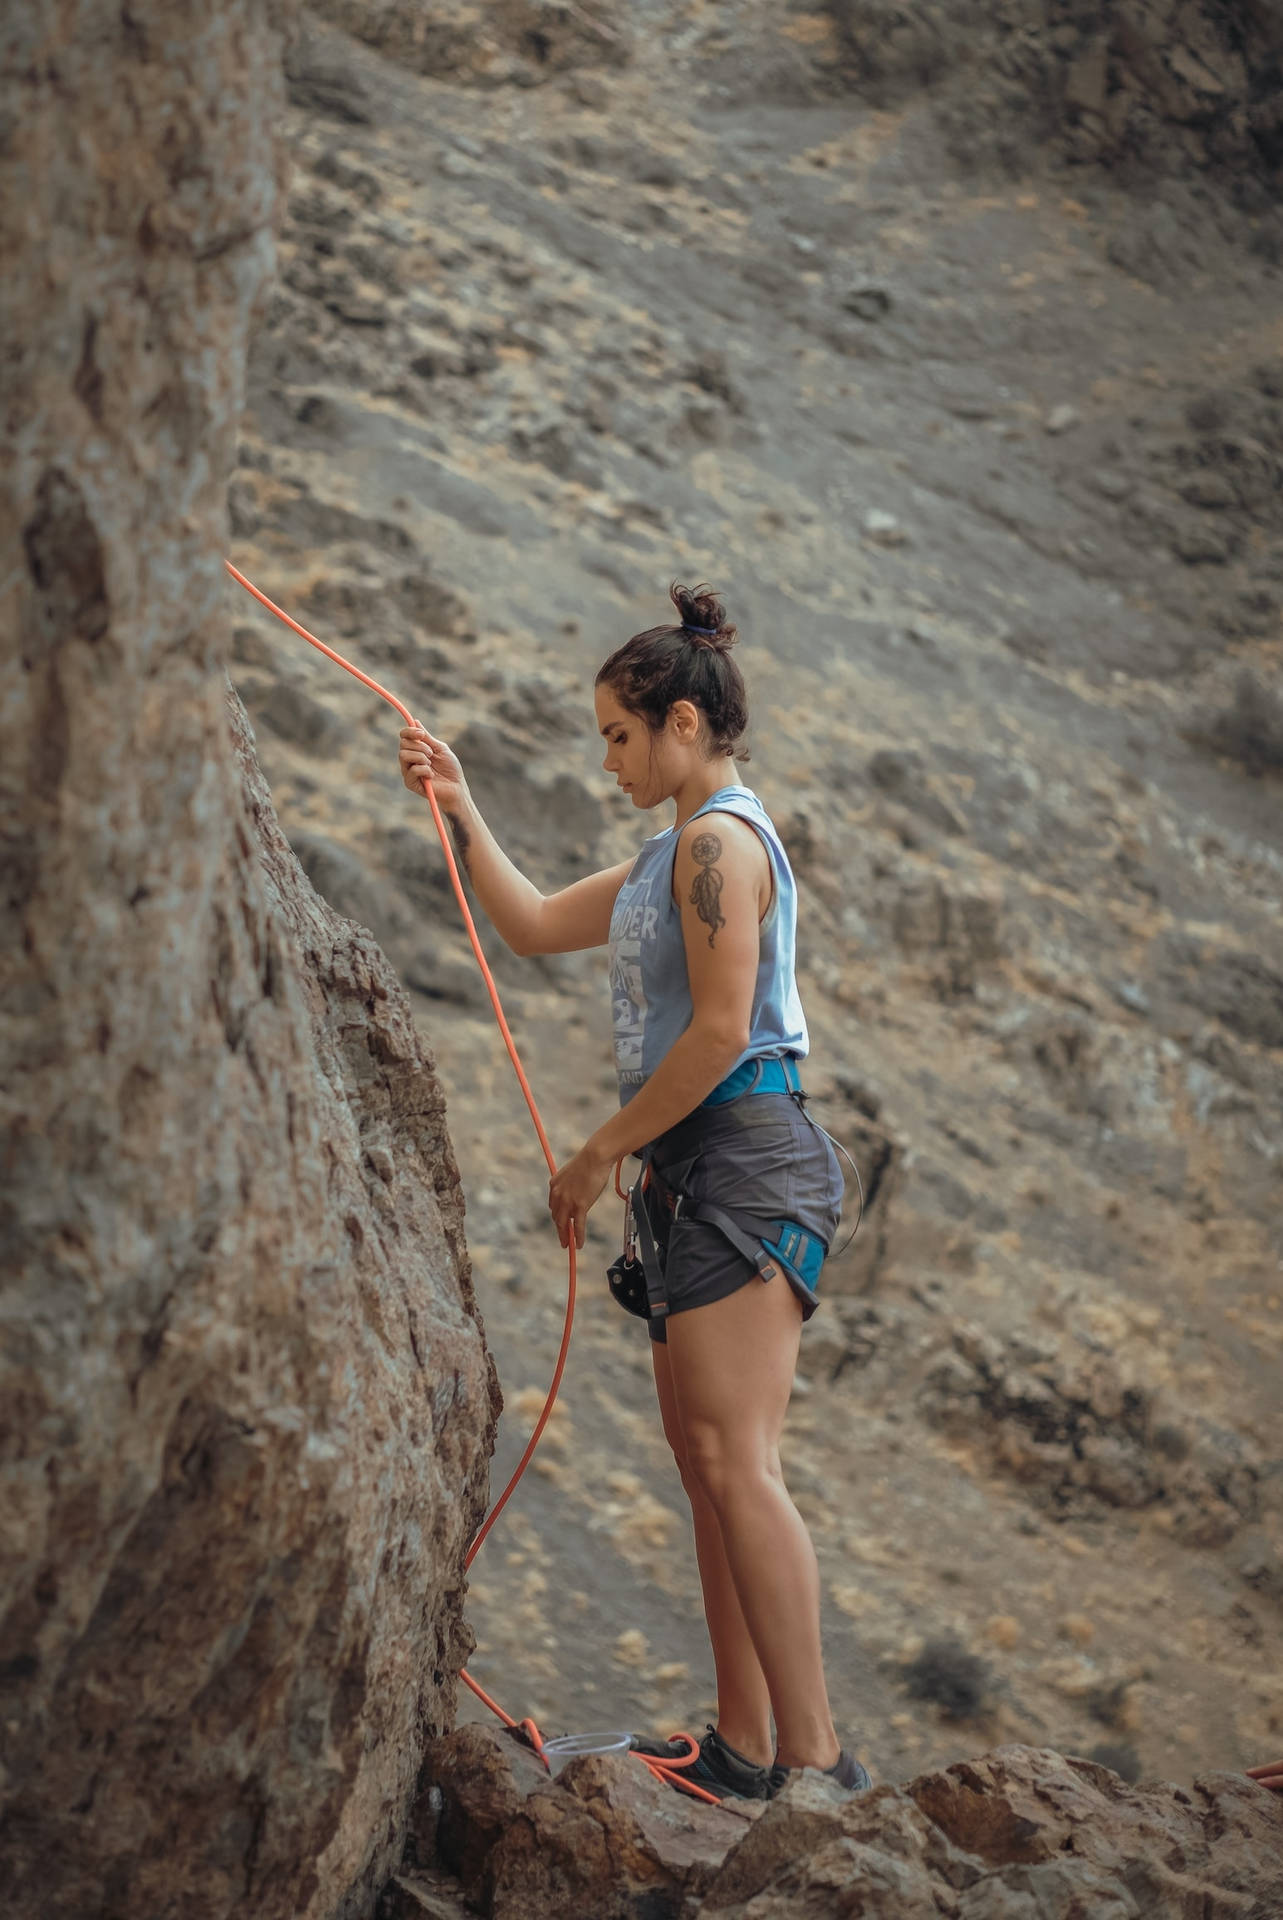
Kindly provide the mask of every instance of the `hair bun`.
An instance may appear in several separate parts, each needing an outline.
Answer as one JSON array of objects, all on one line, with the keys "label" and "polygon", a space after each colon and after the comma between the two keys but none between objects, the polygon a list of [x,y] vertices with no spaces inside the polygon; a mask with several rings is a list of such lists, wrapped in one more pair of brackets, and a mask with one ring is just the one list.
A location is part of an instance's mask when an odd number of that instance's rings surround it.
[{"label": "hair bun", "polygon": [[737,639],[737,629],[727,621],[725,610],[720,598],[705,582],[692,589],[674,582],[670,588],[670,596],[678,612],[682,626],[693,637],[694,643],[718,652],[727,652]]}]

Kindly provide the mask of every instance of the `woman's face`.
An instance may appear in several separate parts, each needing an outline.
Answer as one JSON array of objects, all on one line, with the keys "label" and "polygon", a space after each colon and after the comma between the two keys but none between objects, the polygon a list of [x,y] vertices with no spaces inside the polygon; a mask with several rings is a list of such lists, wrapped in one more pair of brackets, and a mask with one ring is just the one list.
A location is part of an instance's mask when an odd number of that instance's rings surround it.
[{"label": "woman's face", "polygon": [[632,797],[634,805],[642,808],[657,804],[661,795],[652,800],[648,794],[655,784],[654,749],[656,744],[648,726],[640,716],[625,709],[611,689],[605,683],[595,689],[594,701],[598,726],[606,747],[603,764],[606,772],[615,776],[618,785]]},{"label": "woman's face", "polygon": [[652,808],[671,796],[678,785],[688,757],[694,752],[694,744],[682,741],[680,727],[673,727],[673,716],[662,732],[653,734],[643,717],[624,708],[612,689],[603,683],[594,690],[597,722],[606,747],[603,765],[640,810]]}]

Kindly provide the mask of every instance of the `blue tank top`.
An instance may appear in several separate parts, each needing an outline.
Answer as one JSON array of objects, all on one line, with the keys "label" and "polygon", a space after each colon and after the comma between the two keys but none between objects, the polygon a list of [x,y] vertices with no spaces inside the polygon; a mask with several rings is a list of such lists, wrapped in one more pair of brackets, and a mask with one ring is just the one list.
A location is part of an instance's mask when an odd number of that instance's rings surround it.
[{"label": "blue tank top", "polygon": [[[673,897],[673,873],[679,834],[674,826],[644,842],[615,900],[609,936],[614,1054],[622,1106],[632,1099],[691,1021],[693,1010],[679,908]],[[733,814],[753,827],[766,847],[773,875],[772,901],[760,928],[759,960],[751,1014],[749,1044],[727,1071],[758,1055],[788,1052],[804,1057],[809,1048],[808,1031],[795,980],[796,888],[791,868],[775,828],[757,796],[747,787],[733,784],[714,793],[691,818],[714,812]]]}]

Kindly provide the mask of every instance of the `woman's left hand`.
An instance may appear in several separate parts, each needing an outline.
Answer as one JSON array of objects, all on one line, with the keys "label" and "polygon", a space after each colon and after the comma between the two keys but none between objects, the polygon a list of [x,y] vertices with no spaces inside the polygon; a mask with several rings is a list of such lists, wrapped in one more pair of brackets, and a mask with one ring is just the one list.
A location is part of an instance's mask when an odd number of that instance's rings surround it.
[{"label": "woman's left hand", "polygon": [[586,1217],[605,1187],[612,1165],[609,1159],[603,1160],[586,1145],[552,1175],[549,1190],[549,1207],[563,1247],[568,1247],[573,1233],[576,1247],[582,1250],[585,1240]]}]

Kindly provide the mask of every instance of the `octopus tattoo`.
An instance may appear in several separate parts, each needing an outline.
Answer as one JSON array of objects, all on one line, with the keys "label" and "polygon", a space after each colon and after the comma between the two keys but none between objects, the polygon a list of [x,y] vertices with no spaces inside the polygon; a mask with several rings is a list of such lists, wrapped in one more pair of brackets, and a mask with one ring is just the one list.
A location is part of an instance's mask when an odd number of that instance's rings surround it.
[{"label": "octopus tattoo", "polygon": [[708,944],[713,947],[717,930],[727,924],[718,903],[725,882],[715,863],[722,857],[722,843],[714,833],[705,832],[696,836],[691,843],[691,854],[699,869],[694,878],[689,898],[700,918],[709,927]]}]

